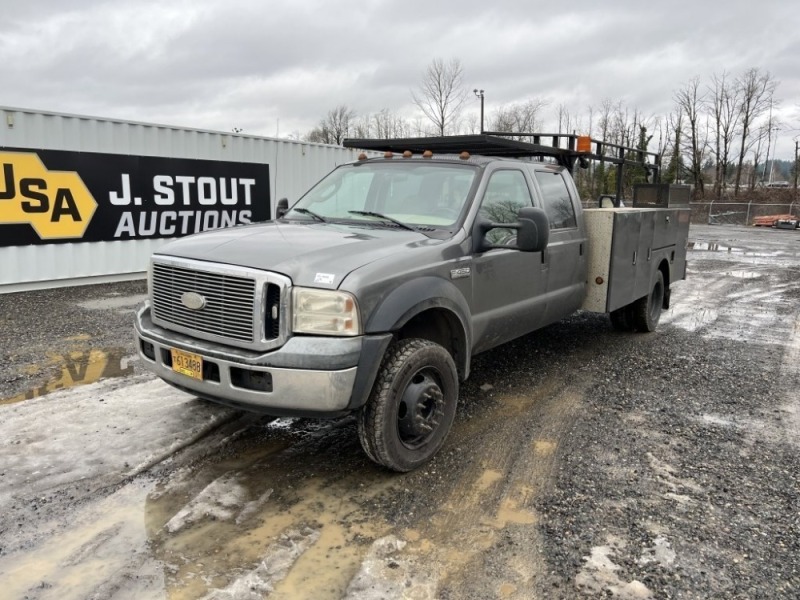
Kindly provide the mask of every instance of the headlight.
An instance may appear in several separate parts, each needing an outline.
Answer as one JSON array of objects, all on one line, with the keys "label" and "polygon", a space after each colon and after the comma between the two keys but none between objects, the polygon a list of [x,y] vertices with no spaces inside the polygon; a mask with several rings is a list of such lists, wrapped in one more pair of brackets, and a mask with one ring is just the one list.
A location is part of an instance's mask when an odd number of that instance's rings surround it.
[{"label": "headlight", "polygon": [[303,288],[293,288],[293,332],[298,333],[325,335],[354,336],[360,334],[360,326],[358,308],[354,297],[346,292],[322,290]]}]

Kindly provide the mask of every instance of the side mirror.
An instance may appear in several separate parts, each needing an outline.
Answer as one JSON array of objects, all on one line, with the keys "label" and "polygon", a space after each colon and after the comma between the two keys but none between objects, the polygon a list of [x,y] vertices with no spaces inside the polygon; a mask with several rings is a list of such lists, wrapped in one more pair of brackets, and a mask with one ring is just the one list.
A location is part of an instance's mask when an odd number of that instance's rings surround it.
[{"label": "side mirror", "polygon": [[[481,219],[476,222],[476,252],[484,252],[495,248],[514,249],[525,252],[542,252],[546,247],[549,240],[549,220],[545,212],[541,208],[526,207],[519,209],[516,223],[496,223]],[[486,232],[497,228],[517,230],[516,235],[509,238],[510,243],[498,245],[489,243],[486,237]]]},{"label": "side mirror", "polygon": [[282,218],[288,211],[289,207],[287,198],[282,198],[278,200],[276,208],[276,219]]},{"label": "side mirror", "polygon": [[547,215],[542,209],[531,207],[523,207],[518,212],[518,223],[517,246],[521,251],[530,252],[542,252],[546,247],[549,240],[549,220]]}]

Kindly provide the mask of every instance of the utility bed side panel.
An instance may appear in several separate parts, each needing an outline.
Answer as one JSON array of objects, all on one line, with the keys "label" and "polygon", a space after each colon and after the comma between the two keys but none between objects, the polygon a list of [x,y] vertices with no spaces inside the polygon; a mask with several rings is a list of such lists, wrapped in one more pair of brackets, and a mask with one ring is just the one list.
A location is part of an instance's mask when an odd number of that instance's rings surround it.
[{"label": "utility bed side panel", "polygon": [[587,293],[582,308],[593,312],[609,312],[626,305],[649,293],[657,265],[666,260],[670,266],[670,283],[685,278],[686,262],[686,242],[688,237],[689,209],[623,208],[605,208],[601,209],[588,209],[584,211],[589,247]]}]

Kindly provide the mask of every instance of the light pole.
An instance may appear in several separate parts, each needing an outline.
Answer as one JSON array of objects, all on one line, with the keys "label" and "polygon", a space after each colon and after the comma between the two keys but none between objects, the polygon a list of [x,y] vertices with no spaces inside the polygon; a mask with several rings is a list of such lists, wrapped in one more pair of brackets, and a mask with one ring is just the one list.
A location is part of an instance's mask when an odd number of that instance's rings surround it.
[{"label": "light pole", "polygon": [[[777,147],[777,136],[780,129],[779,127],[775,127],[773,130],[775,133],[775,137],[773,143],[773,158],[770,164],[770,170],[769,174],[768,183],[773,183],[773,182],[775,155]],[[769,159],[769,156],[766,157]]]},{"label": "light pole", "polygon": [[480,133],[483,134],[484,132],[484,89],[474,89],[474,93],[480,100]]},{"label": "light pole", "polygon": [[[772,133],[773,131],[777,133],[779,131],[779,127],[770,127],[767,131],[768,136],[766,157],[761,178],[761,184],[764,185],[766,178],[766,183],[770,183],[772,179],[772,166],[770,163],[770,151],[772,148],[773,156],[774,158],[774,153]],[[769,178],[767,180],[767,168],[770,164]]]},{"label": "light pole", "polygon": [[800,142],[799,140],[800,136],[796,136],[794,139],[795,143],[795,150],[794,173],[794,184],[795,200],[797,199],[798,183],[798,170],[800,167],[800,162],[798,162],[798,153]]}]

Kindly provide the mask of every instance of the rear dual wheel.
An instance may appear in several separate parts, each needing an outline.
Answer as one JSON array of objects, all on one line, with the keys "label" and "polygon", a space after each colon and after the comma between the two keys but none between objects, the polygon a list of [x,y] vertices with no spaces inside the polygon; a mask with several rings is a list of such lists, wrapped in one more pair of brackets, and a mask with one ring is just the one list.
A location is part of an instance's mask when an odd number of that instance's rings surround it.
[{"label": "rear dual wheel", "polygon": [[664,298],[665,291],[663,275],[661,271],[657,269],[656,274],[656,279],[651,290],[650,294],[634,302],[632,308],[633,325],[638,332],[654,332],[660,319]]},{"label": "rear dual wheel", "polygon": [[657,270],[655,281],[649,294],[625,306],[610,313],[610,319],[613,327],[618,331],[654,332],[657,327],[662,310],[665,292],[664,278],[661,270]]},{"label": "rear dual wheel", "polygon": [[633,326],[632,322],[633,318],[631,312],[631,305],[627,305],[611,312],[609,316],[613,327],[616,331],[625,332],[633,331]]}]

